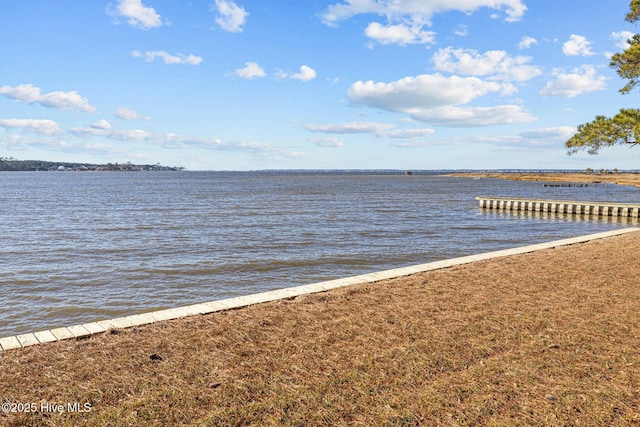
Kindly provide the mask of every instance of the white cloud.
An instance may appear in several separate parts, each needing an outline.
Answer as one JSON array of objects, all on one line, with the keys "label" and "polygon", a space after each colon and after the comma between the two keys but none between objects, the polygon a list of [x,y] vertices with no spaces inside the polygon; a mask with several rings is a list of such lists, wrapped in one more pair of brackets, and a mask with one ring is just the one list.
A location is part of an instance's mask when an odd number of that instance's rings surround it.
[{"label": "white cloud", "polygon": [[500,50],[488,51],[482,54],[472,49],[455,49],[449,47],[439,50],[432,56],[437,70],[474,76],[491,76],[505,80],[524,81],[529,80],[543,73],[538,67],[527,65],[531,61],[531,57],[520,56],[512,57],[505,51]]},{"label": "white cloud", "polygon": [[116,154],[121,158],[123,154],[130,158],[146,159],[155,161],[155,158],[147,154],[138,154],[129,152],[121,147],[110,144],[98,144],[90,142],[83,142],[81,145],[82,148],[88,152],[101,155],[108,154],[112,155]]},{"label": "white cloud", "polygon": [[589,56],[595,54],[590,50],[591,43],[583,36],[572,34],[569,40],[563,44],[563,53],[567,56]]},{"label": "white cloud", "polygon": [[365,30],[365,34],[370,38],[382,44],[396,44],[400,45],[415,44],[425,44],[434,42],[435,33],[431,31],[423,31],[421,26],[416,25],[410,26],[402,24],[384,26],[376,22],[369,24]]},{"label": "white cloud", "polygon": [[[567,138],[563,137],[565,127],[557,127],[559,128],[538,129],[516,135],[511,134],[499,135],[492,134],[491,136],[481,135],[471,135],[464,138],[454,138],[453,143],[488,144],[496,146],[492,151],[497,152],[502,151],[524,153],[531,153],[535,150],[544,150],[555,149],[560,156],[564,150],[563,145]],[[541,136],[548,133],[548,137]],[[567,128],[575,130],[576,128]]]},{"label": "white cloud", "polygon": [[128,23],[132,26],[144,29],[156,28],[162,26],[161,16],[155,12],[154,8],[143,5],[141,0],[119,0],[115,10],[110,10],[110,14],[123,17],[128,18]]},{"label": "white cloud", "polygon": [[122,141],[142,141],[150,138],[152,134],[143,130],[119,130],[108,128],[99,128],[93,127],[91,128],[71,128],[69,132],[77,136],[99,136]]},{"label": "white cloud", "polygon": [[243,152],[277,161],[294,158],[304,157],[306,155],[301,152],[291,151],[287,151],[281,147],[254,141],[231,141],[219,144],[221,145],[209,147],[208,148],[224,151]]},{"label": "white cloud", "polygon": [[305,82],[309,81],[315,78],[316,78],[317,74],[315,70],[310,67],[306,65],[302,65],[299,72],[289,76],[292,79],[296,79]]},{"label": "white cloud", "polygon": [[223,29],[230,32],[242,32],[246,19],[249,14],[246,10],[230,0],[215,0],[214,10],[218,13],[214,21]]},{"label": "white cloud", "polygon": [[73,128],[68,131],[71,135],[85,139],[92,137],[97,138],[106,138],[112,140],[121,141],[127,143],[148,143],[158,145],[167,149],[188,149],[193,147],[224,151],[245,152],[255,154],[265,154],[269,156],[277,155],[275,156],[291,157],[296,155],[296,153],[288,153],[279,147],[258,142],[246,141],[238,141],[226,142],[214,137],[200,137],[186,136],[168,132],[162,133],[154,133],[139,129],[123,130],[119,130],[108,128],[101,128],[94,127],[90,128]]},{"label": "white cloud", "polygon": [[358,81],[351,85],[347,93],[349,99],[353,104],[379,108],[389,111],[402,112],[417,109],[426,109],[455,104],[465,104],[478,97],[493,92],[498,92],[503,89],[503,85],[495,82],[484,81],[475,77],[460,77],[456,76],[446,77],[438,74],[420,75],[416,77],[408,77],[389,83],[376,83],[372,81]]},{"label": "white cloud", "polygon": [[411,141],[395,142],[391,144],[388,145],[399,148],[413,148],[428,147],[433,146],[438,144],[438,142],[432,141],[416,141],[415,140]]},{"label": "white cloud", "polygon": [[521,40],[518,46],[521,49],[527,49],[531,47],[533,45],[538,44],[538,40],[533,37],[528,36],[524,36]]},{"label": "white cloud", "polygon": [[331,137],[315,138],[309,138],[308,141],[320,147],[340,147],[344,146],[344,143],[334,136],[329,136]]},{"label": "white cloud", "polygon": [[468,35],[468,26],[467,26],[463,24],[459,24],[453,31],[454,34],[458,36],[463,37]]},{"label": "white cloud", "polygon": [[41,89],[30,84],[23,84],[15,87],[5,86],[0,87],[0,95],[4,95],[12,99],[29,104],[39,104],[46,107],[62,110],[69,110],[73,109],[85,112],[92,113],[96,111],[94,107],[90,105],[87,99],[82,97],[75,91],[67,92],[56,91],[42,94]]},{"label": "white cloud", "polygon": [[236,69],[234,73],[239,77],[247,79],[251,79],[259,77],[264,77],[266,74],[263,68],[255,62],[245,62],[245,67],[243,68]]},{"label": "white cloud", "polygon": [[510,94],[513,86],[482,80],[476,77],[446,77],[437,74],[405,78],[391,83],[357,82],[350,87],[347,93],[349,100],[356,105],[367,106],[393,112],[407,113],[413,119],[440,126],[482,126],[526,122],[536,119],[519,105],[500,105],[492,107],[462,107],[478,97],[493,93]]},{"label": "white cloud", "polygon": [[434,134],[436,132],[432,129],[428,128],[416,128],[412,129],[393,129],[381,135],[381,136],[385,138],[404,139],[408,139],[419,138]]},{"label": "white cloud", "polygon": [[33,132],[44,135],[55,135],[61,133],[57,123],[53,120],[41,119],[0,119],[0,127],[8,129],[20,129],[20,130]]},{"label": "white cloud", "polygon": [[[317,77],[317,73],[314,69],[307,65],[302,65],[297,73],[291,73],[280,70],[276,70],[274,76],[278,79],[293,79],[305,82],[311,81]],[[244,68],[237,69],[233,72],[237,76],[248,79],[252,79],[258,77],[265,77],[267,74],[261,66],[254,62],[246,62]]]},{"label": "white cloud", "polygon": [[408,20],[416,24],[420,23],[424,24],[429,22],[434,14],[452,11],[459,11],[470,13],[484,7],[506,11],[506,21],[517,21],[522,18],[527,9],[524,3],[520,0],[398,0],[390,1],[368,0],[346,0],[342,3],[338,3],[328,6],[320,16],[325,25],[336,25],[338,22],[360,14],[375,14],[387,17],[390,22],[400,22]]},{"label": "white cloud", "polygon": [[480,136],[482,135],[468,137],[468,141],[475,143],[487,143],[501,146],[500,151],[532,152],[531,150],[541,149],[546,150],[550,149],[563,150],[564,142],[570,138],[576,131],[576,127],[566,126],[534,129],[515,135],[508,135]]},{"label": "white cloud", "polygon": [[560,127],[553,127],[549,128],[535,129],[521,133],[520,135],[521,137],[533,140],[542,140],[565,141],[575,134],[577,128],[569,126],[562,126]]},{"label": "white cloud", "polygon": [[312,132],[316,132],[342,134],[348,134],[367,133],[379,135],[391,129],[395,128],[395,125],[386,123],[368,122],[347,122],[349,123],[331,124],[305,124],[304,128]]},{"label": "white cloud", "polygon": [[610,36],[615,42],[616,47],[623,50],[627,49],[629,46],[628,40],[632,38],[636,34],[629,31],[620,31],[618,32],[612,32]]},{"label": "white cloud", "polygon": [[596,70],[592,65],[584,65],[579,68],[575,69],[570,73],[565,73],[558,69],[554,70],[555,80],[547,83],[546,87],[539,92],[540,96],[564,96],[570,98],[586,93],[602,90],[606,89],[606,83],[607,77],[597,75]]},{"label": "white cloud", "polygon": [[445,106],[426,110],[416,109],[408,112],[412,118],[437,126],[450,127],[475,127],[530,122],[537,119],[519,105],[499,105],[490,107],[475,107]]},{"label": "white cloud", "polygon": [[[520,20],[527,9],[522,0],[395,0],[391,1],[371,0],[346,0],[329,6],[319,15],[324,24],[334,26],[341,21],[360,14],[373,14],[385,17],[387,21],[386,25],[375,22],[370,23],[365,32],[368,37],[383,44],[397,44],[401,45],[434,43],[435,32],[425,31],[422,27],[430,25],[432,16],[438,13],[443,13],[451,11],[461,11],[465,13],[471,13],[481,8],[486,7],[507,12],[506,21],[511,22]],[[466,35],[468,30],[464,29],[455,33],[461,35]],[[368,47],[373,48],[370,43]]]},{"label": "white cloud", "polygon": [[92,123],[91,127],[97,129],[105,130],[109,130],[112,128],[110,123],[106,120],[105,119],[101,119],[96,122]]},{"label": "white cloud", "polygon": [[223,144],[219,139],[215,138],[187,137],[172,133],[153,133],[138,129],[128,130],[119,130],[108,128],[103,128],[94,127],[90,128],[73,128],[68,131],[77,137],[103,137],[114,140],[129,142],[148,142],[156,144],[166,148],[185,148],[191,145],[196,145],[206,147],[214,147]]},{"label": "white cloud", "polygon": [[383,138],[412,138],[423,137],[435,133],[432,129],[422,128],[424,129],[397,129],[396,125],[387,123],[371,122],[346,122],[348,123],[330,124],[305,124],[304,128],[312,132],[318,132],[332,134],[371,134]]},{"label": "white cloud", "polygon": [[114,116],[120,119],[125,120],[132,120],[149,119],[148,117],[144,117],[139,113],[133,110],[123,107],[118,107],[114,112]]},{"label": "white cloud", "polygon": [[38,148],[42,148],[50,150],[58,150],[67,148],[68,144],[64,141],[48,136],[43,137],[41,136],[34,136],[34,137],[19,135],[11,135],[1,136],[0,134],[0,146],[5,147],[6,149],[15,151],[22,150],[30,150]]},{"label": "white cloud", "polygon": [[153,62],[157,58],[161,58],[165,64],[173,65],[178,64],[197,65],[202,62],[202,57],[196,56],[191,54],[187,55],[179,53],[175,55],[171,55],[165,51],[147,51],[143,53],[139,51],[135,50],[131,52],[131,56],[135,58],[139,58],[143,59],[147,62]]}]

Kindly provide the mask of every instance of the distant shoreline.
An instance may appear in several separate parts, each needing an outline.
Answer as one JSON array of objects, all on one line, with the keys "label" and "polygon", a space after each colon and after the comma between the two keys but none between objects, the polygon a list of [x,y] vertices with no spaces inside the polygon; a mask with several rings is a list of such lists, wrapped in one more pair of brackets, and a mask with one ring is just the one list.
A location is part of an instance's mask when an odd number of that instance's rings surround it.
[{"label": "distant shoreline", "polygon": [[546,172],[542,173],[528,172],[463,172],[447,174],[444,176],[485,179],[489,178],[525,181],[560,182],[561,183],[602,183],[633,186],[640,188],[640,174],[636,173],[619,173],[603,174],[595,173],[591,174],[574,172],[569,173],[565,172]]},{"label": "distant shoreline", "polygon": [[186,169],[184,167],[159,165],[159,163],[155,164],[134,164],[130,162],[120,164],[116,163],[97,164],[73,162],[56,162],[36,160],[20,160],[13,158],[6,158],[0,157],[0,171],[23,171],[27,172],[32,171],[101,171],[129,172],[148,171],[181,171]]}]

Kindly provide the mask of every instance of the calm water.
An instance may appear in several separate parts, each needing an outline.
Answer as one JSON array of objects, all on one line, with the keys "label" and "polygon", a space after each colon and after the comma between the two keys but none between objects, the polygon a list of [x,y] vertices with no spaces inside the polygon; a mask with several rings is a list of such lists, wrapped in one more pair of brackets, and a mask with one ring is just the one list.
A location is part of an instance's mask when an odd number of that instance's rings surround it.
[{"label": "calm water", "polygon": [[252,172],[237,173],[215,172],[95,173],[60,172],[4,173],[0,173],[0,291],[0,337],[230,297],[426,262],[637,225],[630,222],[488,212],[480,211],[474,198],[478,195],[639,202],[640,190],[630,187],[600,185],[583,188],[549,188],[537,183],[451,178],[431,175]]}]

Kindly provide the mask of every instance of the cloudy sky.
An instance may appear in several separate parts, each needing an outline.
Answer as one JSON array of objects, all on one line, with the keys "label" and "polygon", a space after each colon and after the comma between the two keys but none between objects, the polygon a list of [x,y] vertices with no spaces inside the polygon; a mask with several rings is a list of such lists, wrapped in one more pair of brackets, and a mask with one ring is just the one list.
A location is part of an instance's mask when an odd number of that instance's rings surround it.
[{"label": "cloudy sky", "polygon": [[0,156],[54,161],[159,163],[186,167],[191,170],[324,169],[572,168],[640,169],[640,148],[620,147],[603,151],[599,156],[567,156],[562,143],[574,133],[576,126],[599,114],[614,115],[620,107],[637,107],[638,93],[618,94],[624,83],[608,66],[611,55],[624,49],[626,40],[638,29],[624,20],[630,0],[273,0],[214,0],[189,2],[178,0],[100,0],[0,1]]}]

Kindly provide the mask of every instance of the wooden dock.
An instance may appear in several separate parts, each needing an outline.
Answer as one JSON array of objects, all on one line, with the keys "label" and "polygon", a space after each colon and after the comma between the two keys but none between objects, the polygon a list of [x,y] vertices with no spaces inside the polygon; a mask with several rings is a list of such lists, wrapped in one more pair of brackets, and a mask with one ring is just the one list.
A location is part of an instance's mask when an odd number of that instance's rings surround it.
[{"label": "wooden dock", "polygon": [[479,202],[479,208],[509,211],[544,212],[559,214],[570,214],[600,217],[623,217],[638,218],[640,215],[640,204],[632,204],[609,202],[577,201],[545,200],[535,200],[515,198],[491,197],[475,197]]}]

